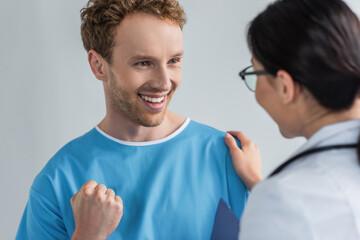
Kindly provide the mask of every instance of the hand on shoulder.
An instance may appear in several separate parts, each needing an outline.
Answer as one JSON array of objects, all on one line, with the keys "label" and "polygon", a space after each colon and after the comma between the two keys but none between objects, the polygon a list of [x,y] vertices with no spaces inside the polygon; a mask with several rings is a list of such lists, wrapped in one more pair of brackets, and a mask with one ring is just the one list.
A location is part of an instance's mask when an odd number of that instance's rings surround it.
[{"label": "hand on shoulder", "polygon": [[[262,180],[261,171],[262,165],[260,153],[259,149],[244,133],[236,131],[231,131],[225,134],[225,142],[229,148],[232,161],[235,171],[242,180],[248,189],[251,190],[254,185]],[[239,148],[234,137],[240,141],[242,148]]]}]

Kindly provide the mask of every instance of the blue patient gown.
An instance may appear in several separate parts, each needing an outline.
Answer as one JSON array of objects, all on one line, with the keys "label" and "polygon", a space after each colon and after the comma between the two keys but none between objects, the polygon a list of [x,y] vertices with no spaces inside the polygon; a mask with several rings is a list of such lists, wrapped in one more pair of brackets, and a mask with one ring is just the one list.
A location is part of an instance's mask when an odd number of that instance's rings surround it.
[{"label": "blue patient gown", "polygon": [[70,200],[86,181],[94,180],[98,183],[102,183],[111,188],[123,199],[124,209],[122,220],[117,228],[108,239],[182,239],[210,239],[211,232],[219,199],[223,198],[239,218],[242,213],[248,196],[248,191],[234,171],[228,149],[224,143],[224,133],[208,126],[187,119],[185,123],[176,131],[164,139],[146,142],[127,142],[116,139],[108,135],[97,127],[66,145],[51,159],[35,179],[30,190],[30,195],[15,239],[21,240],[32,239],[40,240],[59,239],[70,239],[75,229],[75,225]]}]

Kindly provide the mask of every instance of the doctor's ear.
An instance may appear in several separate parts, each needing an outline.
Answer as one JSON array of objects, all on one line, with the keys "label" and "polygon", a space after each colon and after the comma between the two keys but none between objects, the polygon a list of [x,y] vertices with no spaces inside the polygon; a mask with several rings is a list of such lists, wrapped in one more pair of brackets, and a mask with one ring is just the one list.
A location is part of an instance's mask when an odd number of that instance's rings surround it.
[{"label": "doctor's ear", "polygon": [[98,80],[105,81],[107,80],[107,76],[106,74],[108,65],[105,59],[98,53],[94,50],[93,49],[88,52],[88,60],[92,71],[95,76]]},{"label": "doctor's ear", "polygon": [[287,104],[291,102],[296,98],[298,91],[299,89],[300,91],[300,86],[294,81],[292,77],[287,71],[283,70],[279,70],[276,76],[278,88],[278,93],[279,93],[283,103]]}]

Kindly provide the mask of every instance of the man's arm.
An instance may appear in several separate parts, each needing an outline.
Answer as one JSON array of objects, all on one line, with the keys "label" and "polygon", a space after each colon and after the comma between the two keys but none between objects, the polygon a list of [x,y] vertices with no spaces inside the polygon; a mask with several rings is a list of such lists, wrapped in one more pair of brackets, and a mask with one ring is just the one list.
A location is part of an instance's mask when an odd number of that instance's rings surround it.
[{"label": "man's arm", "polygon": [[[115,230],[119,223],[123,212],[123,206],[121,198],[115,195],[114,191],[106,188],[103,184],[98,184],[94,181],[89,181],[72,197],[71,202],[75,223],[75,230],[72,239],[76,240],[81,239],[91,240],[92,239],[105,239]],[[66,229],[63,217],[58,204],[52,201],[32,186],[30,190],[30,194],[15,240],[30,240],[35,239],[39,240],[60,239],[70,239],[71,235]]]},{"label": "man's arm", "polygon": [[31,187],[30,192],[29,198],[24,212],[17,232],[15,240],[28,240],[35,239],[39,240],[58,239],[68,239],[70,238],[65,226],[63,219],[61,215],[59,207],[56,204],[33,187]]}]

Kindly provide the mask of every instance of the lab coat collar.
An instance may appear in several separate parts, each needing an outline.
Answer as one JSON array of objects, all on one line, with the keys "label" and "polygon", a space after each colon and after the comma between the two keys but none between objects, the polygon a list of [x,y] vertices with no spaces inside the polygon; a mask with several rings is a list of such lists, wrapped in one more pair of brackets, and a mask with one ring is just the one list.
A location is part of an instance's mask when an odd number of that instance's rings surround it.
[{"label": "lab coat collar", "polygon": [[356,143],[359,136],[360,130],[360,119],[356,119],[352,120],[349,120],[328,125],[324,126],[312,135],[305,144],[300,147],[290,158],[298,154],[307,150],[315,147],[319,147],[336,144],[351,144]]}]

